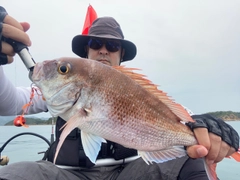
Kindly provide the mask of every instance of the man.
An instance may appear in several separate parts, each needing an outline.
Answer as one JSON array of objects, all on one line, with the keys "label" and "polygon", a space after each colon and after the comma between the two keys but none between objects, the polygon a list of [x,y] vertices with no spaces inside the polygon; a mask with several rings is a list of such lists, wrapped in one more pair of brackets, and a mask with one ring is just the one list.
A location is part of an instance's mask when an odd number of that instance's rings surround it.
[{"label": "man", "polygon": [[[131,162],[118,165],[111,163],[105,166],[93,166],[84,153],[81,144],[79,130],[75,129],[67,138],[60,151],[56,164],[59,165],[78,167],[78,168],[68,170],[62,169],[47,161],[31,162],[21,162],[9,165],[0,169],[0,179],[21,179],[28,180],[57,179],[66,180],[89,179],[188,179],[207,179],[206,173],[203,166],[203,161],[201,158],[195,160],[188,157],[188,156],[160,164],[147,165],[141,158],[136,159]],[[115,66],[125,61],[134,59],[136,52],[136,47],[132,42],[125,40],[121,29],[116,20],[110,17],[105,17],[96,19],[91,27],[87,36],[79,35],[74,37],[72,43],[72,50],[77,55],[99,61],[107,65]],[[187,148],[188,155],[193,158],[206,157],[209,163],[219,162],[226,156],[231,154],[237,150],[239,141],[237,133],[228,125],[222,121],[211,117],[212,116],[195,116],[197,123],[189,124],[201,145],[192,146]],[[20,114],[22,105],[28,102],[30,95],[30,88],[15,88],[4,75],[2,67],[0,67],[0,97],[1,101],[0,106],[0,115],[12,115],[16,113]],[[9,38],[19,41],[27,45],[31,44],[30,39],[24,31],[28,30],[30,24],[24,23],[19,23],[9,15],[5,15],[2,20],[0,31],[3,36]],[[117,159],[123,159],[135,156],[137,151],[125,148],[109,141],[107,145],[103,145],[97,160],[112,158]],[[2,41],[2,45],[0,57],[0,61],[2,65],[13,61],[14,52],[10,45]],[[46,156],[50,162],[55,152],[55,147],[61,132],[59,128],[66,122],[59,117],[56,124],[56,142],[50,148]],[[28,113],[32,114],[47,111],[45,102],[36,98],[33,101],[33,106],[30,107]],[[224,132],[217,135],[215,129],[219,130],[218,126],[224,127]],[[231,142],[227,144],[223,139],[230,139]],[[232,130],[232,136],[227,133]],[[207,128],[212,131],[208,132]]]}]

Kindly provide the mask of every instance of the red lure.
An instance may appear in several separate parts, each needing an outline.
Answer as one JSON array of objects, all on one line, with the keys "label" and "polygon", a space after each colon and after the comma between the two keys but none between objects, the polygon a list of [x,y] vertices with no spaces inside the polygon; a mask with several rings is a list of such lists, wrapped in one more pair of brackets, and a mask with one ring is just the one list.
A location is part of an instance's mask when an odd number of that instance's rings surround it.
[{"label": "red lure", "polygon": [[26,125],[26,119],[22,116],[24,115],[21,115],[17,116],[14,120],[13,124],[18,127],[24,126],[22,127],[28,127],[28,125]]},{"label": "red lure", "polygon": [[21,126],[28,128],[26,127],[30,127],[26,124],[26,118],[25,120],[24,115],[28,110],[29,106],[33,104],[32,99],[33,101],[34,93],[35,91],[39,96],[38,90],[37,88],[32,86],[31,91],[30,99],[28,103],[24,105],[23,106],[22,108],[23,112],[22,114],[18,116],[14,119],[13,124],[18,127],[22,127]]}]

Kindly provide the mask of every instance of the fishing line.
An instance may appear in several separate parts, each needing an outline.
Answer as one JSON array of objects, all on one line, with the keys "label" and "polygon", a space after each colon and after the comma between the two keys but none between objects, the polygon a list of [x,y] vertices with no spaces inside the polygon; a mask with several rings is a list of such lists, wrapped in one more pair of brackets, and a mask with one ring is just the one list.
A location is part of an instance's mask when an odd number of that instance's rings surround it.
[{"label": "fishing line", "polygon": [[[22,126],[27,127],[29,126],[25,125],[26,121],[25,117],[24,119],[24,114],[27,112],[28,108],[28,106],[30,106],[32,99],[33,93],[32,95],[33,91],[31,94],[29,103],[24,105],[22,108],[23,111],[21,115],[18,115],[18,108],[17,104],[18,106],[17,99],[18,99],[16,96],[16,99],[14,103],[15,105],[15,113],[12,113],[16,116],[13,121],[13,125],[14,125],[18,127]],[[16,90],[17,83],[17,62],[15,62],[15,68],[14,68],[15,70],[14,75],[15,73],[14,78],[13,82],[14,81],[13,85],[14,83],[16,94],[17,92],[17,88]]]},{"label": "fishing line", "polygon": [[[18,59],[20,58],[15,56],[14,60],[15,58],[14,63],[14,78],[13,83],[16,89],[17,85],[17,71],[18,73],[17,69],[19,60]],[[16,109],[18,109],[17,105],[17,101],[13,102],[15,103],[15,110],[13,111],[15,111],[14,115],[17,116],[18,114],[18,110]]]},{"label": "fishing line", "polygon": [[[17,64],[16,66],[17,62],[15,60],[14,65],[14,70],[15,68],[14,77],[14,85],[16,89],[16,85],[17,71]],[[17,116],[17,103],[15,100],[15,116]]]}]

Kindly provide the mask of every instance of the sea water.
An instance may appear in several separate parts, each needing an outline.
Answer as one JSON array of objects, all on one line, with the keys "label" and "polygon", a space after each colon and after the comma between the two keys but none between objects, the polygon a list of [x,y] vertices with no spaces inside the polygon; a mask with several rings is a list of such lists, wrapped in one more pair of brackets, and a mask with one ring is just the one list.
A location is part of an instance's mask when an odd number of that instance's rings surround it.
[{"label": "sea water", "polygon": [[[11,141],[4,149],[1,153],[1,156],[6,155],[10,158],[9,164],[16,162],[23,161],[35,161],[43,159],[43,154],[38,152],[43,152],[47,150],[49,146],[45,141],[38,137],[30,135],[23,135],[18,137],[17,137]],[[52,129],[52,125],[36,125],[32,126],[27,127],[29,128],[10,126],[0,126],[0,149],[4,143],[10,138],[17,134],[25,132],[29,132],[36,133],[46,138],[50,141],[51,137]],[[236,180],[240,179],[240,164],[233,159],[226,158],[218,164],[217,167],[217,171],[218,177],[222,180]],[[240,121],[227,122],[235,128],[240,135]]]},{"label": "sea water", "polygon": [[[9,142],[1,153],[1,157],[5,155],[9,157],[10,160],[8,164],[21,161],[33,161],[40,160],[42,159],[44,154],[39,152],[45,152],[48,148],[49,146],[47,142],[40,138],[32,135],[22,135],[15,138]],[[21,133],[25,133],[27,132],[39,134],[39,135],[45,137],[50,143],[50,139],[52,131],[52,126],[50,125],[31,125],[27,128],[23,127],[7,126],[0,126],[0,148],[2,147],[5,142],[14,136]]]}]

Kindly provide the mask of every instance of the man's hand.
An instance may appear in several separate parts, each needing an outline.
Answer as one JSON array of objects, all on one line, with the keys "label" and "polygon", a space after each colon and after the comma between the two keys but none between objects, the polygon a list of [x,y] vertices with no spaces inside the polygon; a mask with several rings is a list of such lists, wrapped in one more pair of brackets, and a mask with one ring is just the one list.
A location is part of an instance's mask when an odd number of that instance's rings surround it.
[{"label": "man's hand", "polygon": [[193,123],[187,123],[187,124],[193,131],[195,136],[198,141],[199,145],[195,145],[193,146],[187,147],[187,151],[188,155],[192,158],[197,158],[206,156],[207,163],[211,164],[220,162],[224,157],[229,156],[238,150],[239,144],[239,137],[237,132],[229,125],[222,120],[221,119],[217,119],[209,115],[204,114],[206,115],[195,115],[191,117],[197,122]]},{"label": "man's hand", "polygon": [[31,42],[28,36],[25,32],[30,28],[30,25],[27,23],[26,22],[20,23],[16,20],[7,14],[4,8],[0,6],[0,41],[1,39],[0,48],[0,65],[3,64],[8,64],[12,62],[13,62],[13,57],[15,54],[15,53],[11,45],[6,42],[5,41],[6,38],[10,38],[16,41],[22,42],[24,44],[28,46],[32,45],[31,44]]}]

